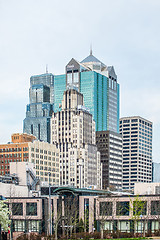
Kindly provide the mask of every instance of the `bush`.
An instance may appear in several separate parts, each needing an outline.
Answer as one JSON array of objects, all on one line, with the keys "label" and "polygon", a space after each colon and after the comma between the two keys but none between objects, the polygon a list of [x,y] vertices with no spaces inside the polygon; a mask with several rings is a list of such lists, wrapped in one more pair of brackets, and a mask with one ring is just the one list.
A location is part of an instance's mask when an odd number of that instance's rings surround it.
[{"label": "bush", "polygon": [[155,230],[154,233],[155,236],[160,236],[160,230]]},{"label": "bush", "polygon": [[69,238],[72,239],[82,239],[87,240],[91,238],[92,238],[92,233],[84,232],[78,232],[80,233],[72,234],[73,235]]},{"label": "bush", "polygon": [[95,232],[90,233],[90,237],[96,239],[100,239],[101,237],[101,236],[100,232],[95,231]]}]

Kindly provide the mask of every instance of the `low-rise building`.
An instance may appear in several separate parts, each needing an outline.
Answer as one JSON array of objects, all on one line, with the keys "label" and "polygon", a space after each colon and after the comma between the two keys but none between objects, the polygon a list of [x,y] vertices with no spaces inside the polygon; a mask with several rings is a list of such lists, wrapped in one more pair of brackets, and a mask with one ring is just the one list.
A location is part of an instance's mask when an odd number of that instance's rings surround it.
[{"label": "low-rise building", "polygon": [[[30,162],[34,164],[36,171],[36,176],[43,182],[49,182],[49,178],[50,178],[50,183],[58,185],[59,183],[59,150],[56,146],[55,144],[50,144],[46,142],[44,142],[36,141],[34,136],[26,134],[12,134],[12,142],[7,144],[1,144],[0,147],[0,175],[5,175],[10,174],[10,168],[9,163],[12,162]],[[49,177],[49,173],[49,172],[51,173]]]},{"label": "low-rise building", "polygon": [[156,182],[158,183],[135,183],[134,192],[135,195],[150,195],[154,194],[152,195],[156,194],[154,195],[160,194],[160,182]]}]

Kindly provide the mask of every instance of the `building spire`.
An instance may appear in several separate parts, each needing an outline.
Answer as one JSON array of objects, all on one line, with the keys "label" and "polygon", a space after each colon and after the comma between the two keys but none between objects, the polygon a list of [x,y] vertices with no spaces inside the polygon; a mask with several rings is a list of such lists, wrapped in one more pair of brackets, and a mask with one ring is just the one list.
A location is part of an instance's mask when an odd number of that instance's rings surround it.
[{"label": "building spire", "polygon": [[46,73],[48,73],[48,64],[46,64]]},{"label": "building spire", "polygon": [[90,44],[90,55],[92,55],[92,44]]}]

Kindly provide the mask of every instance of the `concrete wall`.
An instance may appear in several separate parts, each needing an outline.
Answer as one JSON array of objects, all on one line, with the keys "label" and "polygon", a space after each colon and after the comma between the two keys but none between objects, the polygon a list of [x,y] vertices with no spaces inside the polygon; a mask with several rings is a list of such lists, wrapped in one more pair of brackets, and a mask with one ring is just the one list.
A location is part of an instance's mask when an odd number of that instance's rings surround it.
[{"label": "concrete wall", "polygon": [[21,186],[13,184],[5,183],[0,182],[0,195],[1,195],[7,198],[10,197],[28,197],[28,187],[26,186]]},{"label": "concrete wall", "polygon": [[156,194],[155,187],[158,186],[159,186],[160,189],[160,182],[158,183],[135,183],[134,192],[135,195],[140,195],[138,194],[143,195],[147,195]]}]

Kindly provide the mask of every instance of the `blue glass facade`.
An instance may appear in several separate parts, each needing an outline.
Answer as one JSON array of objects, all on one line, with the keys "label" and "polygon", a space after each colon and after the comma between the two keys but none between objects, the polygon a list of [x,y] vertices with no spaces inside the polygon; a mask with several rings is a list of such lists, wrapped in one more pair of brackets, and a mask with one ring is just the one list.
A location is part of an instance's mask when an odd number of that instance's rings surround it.
[{"label": "blue glass facade", "polygon": [[32,134],[38,138],[36,139],[42,140],[40,141],[50,142],[50,121],[52,114],[53,110],[54,94],[54,76],[51,74],[47,73],[45,74],[33,76],[30,79],[30,84],[29,95],[30,103],[27,105],[26,110],[26,117],[23,122],[23,132],[25,133]]},{"label": "blue glass facade", "polygon": [[[72,59],[66,67],[66,74],[62,75],[55,76],[54,86],[55,92],[55,100],[54,104],[56,113],[59,109],[60,111],[59,106],[61,103],[63,97],[63,93],[67,88],[71,88],[75,87],[83,94],[84,98],[84,103],[85,107],[89,108],[90,112],[93,116],[96,123],[96,131],[102,131],[111,130],[115,132],[119,132],[119,85],[117,82],[115,73],[113,67],[107,68],[105,71],[105,65],[98,62],[94,66],[92,71],[91,66],[87,62],[87,66]],[[104,71],[94,71],[94,68],[98,69],[99,66],[103,67]],[[96,59],[94,60],[94,57],[91,57],[92,61],[99,61]]]},{"label": "blue glass facade", "polygon": [[56,113],[59,109],[59,106],[62,102],[63,96],[64,91],[66,90],[66,75],[64,74],[62,75],[60,75],[54,76],[54,110]]},{"label": "blue glass facade", "polygon": [[107,129],[107,81],[107,77],[93,71],[89,71],[87,72],[81,72],[80,77],[80,92],[83,94],[84,98],[84,105],[88,108],[90,109],[90,113],[92,114],[94,119],[96,123],[96,131],[102,131]]}]

